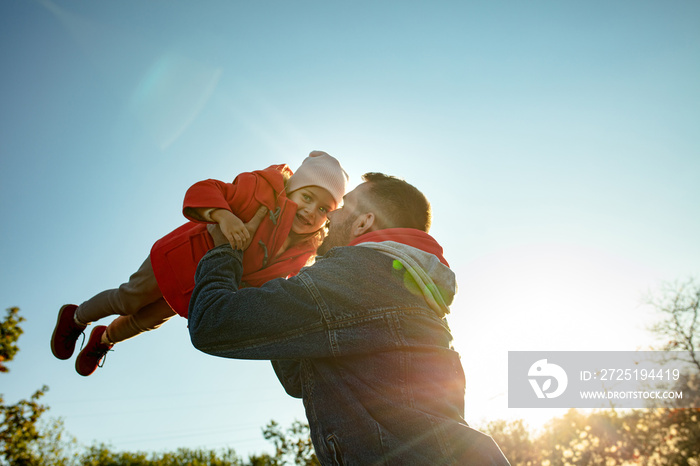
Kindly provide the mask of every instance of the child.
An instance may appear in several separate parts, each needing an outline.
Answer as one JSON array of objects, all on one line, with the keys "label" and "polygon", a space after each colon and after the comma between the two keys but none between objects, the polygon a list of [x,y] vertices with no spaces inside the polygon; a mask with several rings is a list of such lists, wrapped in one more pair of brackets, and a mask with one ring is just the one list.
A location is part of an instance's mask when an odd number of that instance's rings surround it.
[{"label": "child", "polygon": [[[312,259],[325,234],[326,214],[341,203],[349,178],[337,160],[325,152],[312,151],[294,174],[287,165],[274,165],[259,171],[241,173],[231,184],[211,179],[199,182],[188,189],[183,204],[183,213],[190,221],[157,241],[141,267],[120,288],[103,291],[80,305],[68,304],[61,307],[51,341],[52,352],[59,360],[72,357],[77,340],[88,324],[110,315],[120,315],[107,326],[96,326],[91,333],[89,340],[76,359],[76,371],[86,377],[94,372],[108,351],[117,343],[158,327],[175,315],[187,316],[189,301],[194,285],[194,274],[199,261],[215,244],[212,235],[223,235],[234,248],[240,249],[250,241],[243,255],[243,286],[259,286],[271,279],[295,274]],[[245,224],[255,217],[259,220],[263,214],[262,221],[251,237]],[[218,224],[220,232],[212,230]]]}]

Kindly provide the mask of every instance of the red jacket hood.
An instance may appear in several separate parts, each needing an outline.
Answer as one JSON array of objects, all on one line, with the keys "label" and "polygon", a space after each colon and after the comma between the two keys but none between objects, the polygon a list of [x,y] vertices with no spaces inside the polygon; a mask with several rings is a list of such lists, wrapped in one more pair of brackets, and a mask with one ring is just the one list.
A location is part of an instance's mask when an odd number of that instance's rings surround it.
[{"label": "red jacket hood", "polygon": [[375,242],[392,241],[414,247],[428,253],[436,256],[445,266],[450,267],[443,255],[443,249],[435,239],[427,233],[420,230],[409,228],[391,228],[373,231],[360,236],[354,239],[348,246],[353,246],[367,242]]},{"label": "red jacket hood", "polygon": [[[262,170],[257,170],[253,172],[259,175],[267,181],[274,190],[278,192],[284,190],[286,181],[294,173],[289,166],[284,164],[270,166]],[[282,177],[279,176],[281,172]]]}]

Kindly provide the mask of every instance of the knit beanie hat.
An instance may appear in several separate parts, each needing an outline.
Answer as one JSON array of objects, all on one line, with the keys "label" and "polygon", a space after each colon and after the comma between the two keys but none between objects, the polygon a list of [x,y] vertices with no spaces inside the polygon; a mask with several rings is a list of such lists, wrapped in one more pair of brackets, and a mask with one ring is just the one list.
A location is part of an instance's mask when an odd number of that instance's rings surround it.
[{"label": "knit beanie hat", "polygon": [[286,188],[287,194],[307,186],[318,186],[327,190],[336,202],[336,207],[340,204],[345,193],[347,186],[349,177],[338,161],[327,153],[322,151],[312,151],[290,178],[287,182]]}]

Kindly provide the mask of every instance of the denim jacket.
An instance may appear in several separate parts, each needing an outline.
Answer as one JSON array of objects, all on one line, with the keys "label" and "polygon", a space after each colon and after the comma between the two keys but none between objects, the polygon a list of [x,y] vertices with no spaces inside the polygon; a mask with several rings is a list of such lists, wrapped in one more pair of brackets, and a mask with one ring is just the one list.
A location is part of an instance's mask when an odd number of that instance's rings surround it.
[{"label": "denim jacket", "polygon": [[[200,262],[195,278],[196,285],[189,308],[189,329],[193,346],[206,353],[227,358],[272,360],[275,372],[289,395],[303,399],[317,457],[325,465],[508,465],[507,461],[491,437],[469,427],[464,419],[465,378],[459,356],[451,347],[452,336],[443,315],[430,306],[420,287],[439,289],[448,304],[452,299],[449,283],[419,283],[407,266],[389,252],[362,246],[336,247],[292,278],[272,280],[259,288],[237,288],[241,275],[241,253],[225,245],[212,249]],[[410,246],[399,252],[412,256]]]}]

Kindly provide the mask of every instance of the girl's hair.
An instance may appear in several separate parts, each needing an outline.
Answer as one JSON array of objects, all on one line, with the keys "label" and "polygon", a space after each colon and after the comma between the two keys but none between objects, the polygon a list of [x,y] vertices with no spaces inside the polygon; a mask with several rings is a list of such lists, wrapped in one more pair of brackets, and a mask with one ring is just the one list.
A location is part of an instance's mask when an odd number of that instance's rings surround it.
[{"label": "girl's hair", "polygon": [[[328,231],[327,226],[327,221],[320,229],[313,233],[309,235],[309,237],[305,240],[312,246],[314,250],[317,250],[323,242],[326,236]],[[308,265],[313,262],[313,257],[312,255],[306,265]]]},{"label": "girl's hair", "polygon": [[[314,232],[307,235],[302,239],[295,244],[299,244],[308,243],[315,251],[319,248],[326,236],[328,231],[326,222],[320,229]],[[304,266],[311,266],[315,261],[315,254],[312,254],[307,260]]]}]

